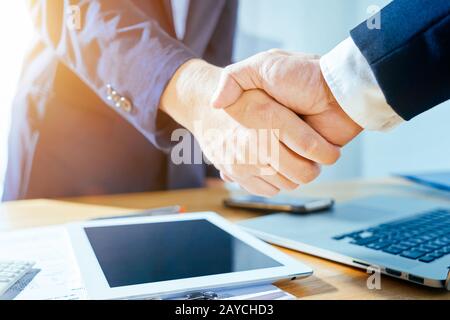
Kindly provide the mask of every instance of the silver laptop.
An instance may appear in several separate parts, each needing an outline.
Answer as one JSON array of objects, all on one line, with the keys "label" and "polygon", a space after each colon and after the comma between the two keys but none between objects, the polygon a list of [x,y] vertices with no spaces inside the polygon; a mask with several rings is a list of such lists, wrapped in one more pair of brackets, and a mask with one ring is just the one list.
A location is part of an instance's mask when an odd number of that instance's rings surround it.
[{"label": "silver laptop", "polygon": [[332,211],[307,215],[283,214],[274,214],[244,221],[239,224],[251,233],[268,242],[285,247],[342,263],[365,269],[371,266],[379,269],[382,273],[426,286],[450,289],[450,198],[446,201],[427,201],[414,198],[381,196],[361,199],[338,205]]}]

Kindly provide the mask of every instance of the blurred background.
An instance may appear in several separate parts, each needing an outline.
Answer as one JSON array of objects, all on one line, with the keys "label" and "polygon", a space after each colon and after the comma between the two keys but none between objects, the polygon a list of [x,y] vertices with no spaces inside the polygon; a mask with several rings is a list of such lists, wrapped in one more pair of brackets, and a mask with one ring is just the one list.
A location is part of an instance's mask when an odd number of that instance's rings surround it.
[{"label": "blurred background", "polygon": [[[289,50],[324,54],[349,35],[349,30],[371,15],[367,9],[374,5],[382,7],[390,1],[384,0],[240,0],[238,31],[235,54],[235,60],[243,59],[260,51],[276,47]],[[450,132],[448,123],[450,118],[450,101],[442,105],[387,134],[366,132],[344,149],[342,158],[335,167],[325,168],[319,181],[324,181],[362,177],[380,177],[396,173],[421,171],[450,170]],[[0,198],[2,193],[7,154],[7,137],[9,128],[11,104],[19,74],[22,59],[33,36],[33,32],[25,6],[25,1],[17,1],[4,2],[0,14],[0,40],[2,44],[0,67]]]},{"label": "blurred background", "polygon": [[3,193],[3,188],[4,174],[6,169],[7,151],[7,141],[10,123],[10,114],[12,102],[15,92],[20,73],[22,61],[27,51],[33,36],[33,31],[25,0],[18,1],[3,1],[0,10],[0,40],[1,44],[0,75],[0,173],[0,198]]}]

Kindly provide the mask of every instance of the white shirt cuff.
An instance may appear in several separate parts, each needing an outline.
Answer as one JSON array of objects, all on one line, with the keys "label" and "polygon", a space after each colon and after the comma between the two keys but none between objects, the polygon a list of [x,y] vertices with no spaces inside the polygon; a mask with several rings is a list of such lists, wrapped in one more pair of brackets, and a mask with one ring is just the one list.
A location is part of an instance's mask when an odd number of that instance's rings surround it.
[{"label": "white shirt cuff", "polygon": [[323,75],[335,98],[339,104],[352,120],[365,129],[379,131],[387,131],[392,129],[400,124],[404,121],[392,108],[386,101],[385,97],[367,61],[358,48],[351,37],[349,37],[326,55],[322,57],[320,62]]}]

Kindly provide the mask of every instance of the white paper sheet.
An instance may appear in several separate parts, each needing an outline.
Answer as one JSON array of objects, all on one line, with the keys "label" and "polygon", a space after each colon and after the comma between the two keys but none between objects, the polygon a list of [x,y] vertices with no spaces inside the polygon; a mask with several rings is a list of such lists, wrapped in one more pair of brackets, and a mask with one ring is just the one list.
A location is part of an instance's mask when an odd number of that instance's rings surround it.
[{"label": "white paper sheet", "polygon": [[69,237],[64,227],[59,226],[0,233],[0,260],[24,260],[37,262],[33,269],[41,269],[27,286],[14,298],[18,300],[73,299],[86,299],[87,297],[79,271],[77,267],[70,243]]}]

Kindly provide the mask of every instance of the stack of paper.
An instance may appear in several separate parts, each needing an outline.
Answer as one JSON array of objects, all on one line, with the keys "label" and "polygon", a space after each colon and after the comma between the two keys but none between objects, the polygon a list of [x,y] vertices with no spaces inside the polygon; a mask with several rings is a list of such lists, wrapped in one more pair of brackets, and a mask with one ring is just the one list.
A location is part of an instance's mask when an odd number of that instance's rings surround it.
[{"label": "stack of paper", "polygon": [[64,227],[47,227],[49,228],[29,229],[19,231],[0,233],[0,259],[5,260],[24,260],[36,262],[31,279],[29,274],[7,292],[4,296],[20,300],[70,299],[86,299],[87,297],[75,259],[71,247],[69,237]]}]

